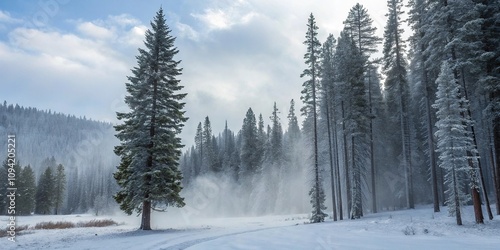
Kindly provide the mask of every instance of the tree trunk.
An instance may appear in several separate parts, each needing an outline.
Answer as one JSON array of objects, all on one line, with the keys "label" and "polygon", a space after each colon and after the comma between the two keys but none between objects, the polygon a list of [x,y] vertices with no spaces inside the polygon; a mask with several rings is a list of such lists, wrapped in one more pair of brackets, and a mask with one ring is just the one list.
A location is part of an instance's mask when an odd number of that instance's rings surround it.
[{"label": "tree trunk", "polygon": [[453,181],[452,186],[453,184],[453,189],[455,201],[454,203],[455,209],[455,213],[457,225],[462,225],[461,212],[460,199],[459,201],[458,189],[457,184],[458,186],[458,180],[456,175],[455,166],[453,166],[452,171],[452,175]]},{"label": "tree trunk", "polygon": [[144,201],[143,200],[142,211],[141,224],[140,229],[143,230],[151,230],[150,222],[151,218],[151,205],[150,201],[146,201],[148,200]]},{"label": "tree trunk", "polygon": [[[422,64],[424,65],[421,70],[422,76],[422,83],[425,89],[425,102],[426,114],[427,118],[426,123],[428,136],[427,141],[428,144],[429,158],[431,177],[433,200],[434,212],[440,212],[439,196],[438,185],[436,157],[435,153],[434,140],[433,124],[432,120],[431,97],[434,93],[429,85],[428,73],[426,69],[425,62],[428,60],[424,53],[426,48],[423,42],[420,47],[420,52],[422,56]],[[420,39],[423,39],[425,33],[421,31],[420,35]],[[419,22],[423,22],[422,20]]]},{"label": "tree trunk", "polygon": [[373,118],[374,120],[373,109],[372,99],[371,88],[371,69],[369,66],[368,75],[368,96],[370,111],[370,123],[369,127],[370,131],[370,167],[371,181],[372,203],[372,213],[377,213],[376,194],[376,185],[375,181],[376,177],[375,174],[374,153],[373,127]]},{"label": "tree trunk", "polygon": [[494,128],[493,129],[495,150],[494,150],[496,162],[495,171],[496,188],[497,208],[497,215],[500,215],[500,117],[498,117],[494,119],[493,124]]},{"label": "tree trunk", "polygon": [[443,169],[441,168],[439,168],[439,183],[441,190],[441,194],[442,200],[441,198],[442,204],[442,206],[446,206],[445,200],[446,200],[445,190],[444,185],[444,176]]},{"label": "tree trunk", "polygon": [[493,216],[491,208],[489,199],[487,190],[486,190],[484,178],[481,167],[478,171],[479,171],[481,184],[482,188],[482,190],[485,201],[486,208],[488,215],[489,220],[493,220]]},{"label": "tree trunk", "polygon": [[426,86],[427,91],[426,99],[426,107],[427,119],[426,124],[427,126],[428,136],[427,140],[429,153],[430,167],[432,187],[433,202],[434,208],[434,212],[440,212],[439,199],[438,188],[436,159],[435,156],[433,128],[431,116],[431,106],[429,98],[429,91],[431,89]]},{"label": "tree trunk", "polygon": [[333,219],[335,221],[337,221],[337,211],[336,206],[335,191],[334,166],[333,159],[332,138],[331,133],[330,114],[330,110],[328,101],[328,97],[327,96],[326,107],[326,113],[328,137],[329,153],[330,166],[331,184],[332,199]]},{"label": "tree trunk", "polygon": [[[312,65],[312,88],[313,118],[313,122],[314,144],[314,162],[315,180],[316,198],[315,196],[316,208],[316,213],[318,217],[322,213],[321,209],[320,194],[320,181],[319,176],[318,153],[318,145],[317,126],[317,122],[316,87],[316,70],[315,68],[316,66],[314,62]],[[312,57],[315,58],[315,56],[313,53]],[[312,40],[310,44],[313,44]],[[311,39],[313,39],[312,37],[311,35]]]},{"label": "tree trunk", "polygon": [[482,224],[484,223],[484,219],[481,206],[481,202],[479,192],[477,188],[473,188],[471,189],[473,204],[474,208],[475,220],[477,224]]},{"label": "tree trunk", "polygon": [[[474,183],[476,187],[472,191],[474,208],[476,220],[476,223],[480,224],[484,223],[484,219],[481,206],[481,202],[479,193],[477,183]],[[491,213],[491,209],[489,205],[489,201],[484,185],[484,179],[482,173],[481,161],[480,157],[477,152],[477,159],[478,171],[480,176],[480,180],[483,190],[485,196],[485,200],[487,200],[487,205],[490,215]],[[465,99],[469,100],[466,82],[465,81],[465,74],[463,68],[460,69],[461,76],[461,80]],[[476,136],[475,128],[472,123],[469,127],[472,134],[473,142],[473,146],[478,150],[478,146]],[[469,106],[467,109],[467,114],[463,114],[464,118],[467,115],[472,120],[472,114]],[[469,163],[471,168],[474,168],[474,164]],[[452,48],[452,53],[454,56],[454,48]],[[490,218],[492,220],[492,214]],[[472,180],[475,182],[477,180]]]},{"label": "tree trunk", "polygon": [[334,149],[336,153],[335,158],[335,172],[337,183],[337,192],[338,208],[339,220],[343,220],[343,209],[342,198],[341,185],[339,157],[338,142],[336,125],[335,118],[335,113],[332,114],[333,120],[333,133],[334,145]]},{"label": "tree trunk", "polygon": [[344,102],[342,101],[341,100],[342,118],[343,135],[344,153],[344,164],[346,187],[347,212],[348,217],[350,217],[351,211],[352,202],[351,197],[352,193],[350,179],[350,174],[348,163],[348,154],[347,137],[347,133],[345,123],[345,117]]}]

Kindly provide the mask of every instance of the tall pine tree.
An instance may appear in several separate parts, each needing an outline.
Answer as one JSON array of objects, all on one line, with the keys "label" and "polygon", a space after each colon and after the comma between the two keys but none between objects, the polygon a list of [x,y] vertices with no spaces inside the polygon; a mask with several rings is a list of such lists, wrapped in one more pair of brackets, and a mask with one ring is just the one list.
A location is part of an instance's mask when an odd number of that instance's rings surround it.
[{"label": "tall pine tree", "polygon": [[399,116],[400,126],[402,164],[405,176],[407,204],[408,208],[414,208],[413,187],[410,141],[410,129],[408,109],[408,103],[409,97],[407,77],[407,65],[404,57],[405,49],[405,45],[402,36],[403,30],[401,26],[402,4],[402,0],[388,0],[387,4],[389,9],[388,18],[384,34],[384,60],[383,68],[387,76],[385,84],[389,94],[389,105],[397,108],[395,112]]},{"label": "tall pine tree", "polygon": [[36,185],[35,180],[35,176],[33,171],[30,165],[23,168],[19,176],[18,183],[19,181],[19,186],[17,191],[19,194],[18,200],[16,202],[18,207],[16,212],[20,215],[30,215],[33,211],[34,213],[35,203]]},{"label": "tall pine tree", "polygon": [[319,78],[321,45],[317,37],[317,32],[318,28],[313,14],[311,13],[308,20],[307,27],[306,39],[304,43],[307,47],[307,51],[304,57],[307,67],[300,76],[303,77],[310,77],[307,81],[303,83],[302,97],[301,98],[304,103],[304,107],[302,108],[302,112],[305,117],[305,124],[311,125],[312,133],[308,134],[308,136],[312,136],[313,144],[313,159],[314,157],[313,167],[314,175],[313,186],[309,194],[311,197],[311,201],[313,208],[311,222],[315,223],[322,222],[327,215],[322,211],[326,209],[324,204],[325,200],[325,196],[322,184],[318,162],[318,146],[317,123],[317,91],[319,88]]},{"label": "tall pine tree", "polygon": [[46,169],[40,177],[38,183],[36,192],[35,197],[36,204],[35,211],[36,214],[50,214],[52,208],[54,204],[54,200],[55,182],[53,171],[51,167],[47,167]]},{"label": "tall pine tree", "polygon": [[171,36],[171,31],[166,23],[162,8],[151,23],[152,29],[147,31],[145,35],[145,49],[139,49],[137,60],[138,66],[132,69],[133,76],[128,77],[129,82],[125,84],[129,95],[124,98],[131,111],[127,113],[117,113],[117,118],[124,123],[116,126],[117,138],[121,140],[121,145],[115,147],[115,153],[121,157],[121,163],[114,176],[121,189],[114,197],[122,210],[129,214],[135,211],[142,214],[140,230],[151,230],[151,209],[164,211],[167,206],[174,206],[181,207],[185,205],[184,200],[180,195],[182,175],[178,168],[182,145],[179,135],[186,119],[183,109],[186,104],[181,101],[187,95],[179,92],[183,87],[177,77],[181,76],[181,70],[178,66],[180,62],[173,59],[179,51],[174,45],[175,37]]},{"label": "tall pine tree", "polygon": [[[471,183],[471,189],[475,189],[474,183],[477,183],[477,169],[470,166],[477,166],[477,157],[474,155],[478,152],[475,147],[471,133],[467,130],[467,126],[472,122],[469,117],[464,117],[462,113],[466,112],[468,103],[460,94],[460,88],[454,77],[449,64],[446,60],[442,66],[441,72],[437,80],[438,86],[438,90],[436,94],[437,99],[433,107],[437,109],[437,120],[436,125],[438,129],[436,132],[437,142],[437,152],[439,153],[440,167],[446,171],[445,180],[448,197],[446,201],[450,215],[454,215],[456,218],[457,225],[462,225],[461,208],[466,202],[470,200],[470,196],[465,192],[467,183]],[[469,164],[470,160],[475,164]]]}]

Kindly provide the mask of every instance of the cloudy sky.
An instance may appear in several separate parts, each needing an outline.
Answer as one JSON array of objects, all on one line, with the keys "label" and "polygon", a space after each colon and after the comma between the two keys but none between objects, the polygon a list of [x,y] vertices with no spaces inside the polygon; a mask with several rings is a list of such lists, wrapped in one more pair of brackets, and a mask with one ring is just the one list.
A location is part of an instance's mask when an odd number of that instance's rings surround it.
[{"label": "cloudy sky", "polygon": [[186,110],[189,118],[182,135],[185,144],[191,145],[197,125],[206,115],[210,117],[214,134],[222,130],[226,119],[231,130],[240,130],[246,110],[251,106],[256,114],[262,113],[267,125],[274,101],[276,101],[285,127],[289,104],[292,97],[299,106],[303,79],[299,77],[305,66],[303,59],[305,48],[303,43],[308,15],[314,12],[319,28],[319,38],[322,43],[330,32],[337,37],[350,8],[358,2],[367,8],[381,37],[385,23],[386,1],[382,0],[339,1],[323,0],[162,0],[141,1],[137,0],[105,1],[99,0],[78,1],[74,0],[18,0],[14,1],[0,1],[0,101],[48,110],[116,123],[115,112],[127,110],[124,103],[126,77],[136,64],[137,48],[143,46],[143,36],[157,10],[162,6],[173,35],[177,37],[176,45],[180,51],[176,59],[182,60],[181,66],[184,70],[181,79],[187,93]]}]

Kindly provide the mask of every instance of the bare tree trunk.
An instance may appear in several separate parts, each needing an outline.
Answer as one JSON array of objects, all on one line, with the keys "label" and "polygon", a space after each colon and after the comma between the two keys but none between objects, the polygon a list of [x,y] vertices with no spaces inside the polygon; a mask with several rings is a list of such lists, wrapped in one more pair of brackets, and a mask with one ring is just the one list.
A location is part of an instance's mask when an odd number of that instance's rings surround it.
[{"label": "bare tree trunk", "polygon": [[460,202],[458,194],[458,190],[457,183],[458,181],[456,175],[455,168],[453,167],[452,171],[453,185],[455,201],[455,207],[456,219],[457,225],[462,225],[461,213]]},{"label": "bare tree trunk", "polygon": [[481,201],[478,189],[477,188],[473,188],[471,189],[472,195],[473,204],[474,208],[475,220],[477,224],[483,224],[484,222],[484,218],[482,213],[481,202]]},{"label": "bare tree trunk", "polygon": [[377,213],[376,192],[376,185],[375,181],[376,178],[375,173],[374,154],[374,150],[373,129],[373,118],[374,120],[373,109],[372,99],[371,88],[371,67],[368,67],[368,96],[370,111],[370,122],[369,126],[370,132],[370,167],[371,181],[372,203],[372,213]]},{"label": "bare tree trunk", "polygon": [[342,200],[341,183],[340,172],[339,155],[339,151],[337,133],[336,123],[335,116],[335,111],[332,115],[333,121],[333,129],[334,149],[336,154],[335,161],[335,171],[337,183],[337,192],[338,208],[339,220],[343,220],[343,207]]},{"label": "bare tree trunk", "polygon": [[495,186],[496,191],[497,207],[497,214],[500,215],[500,117],[496,117],[498,118],[495,118],[493,124],[494,124],[493,133],[495,149],[494,152],[496,161],[495,172],[496,188]]},{"label": "bare tree trunk", "polygon": [[143,230],[151,230],[150,222],[151,218],[151,205],[150,201],[143,201],[141,223],[140,229]]},{"label": "bare tree trunk", "polygon": [[488,136],[490,139],[490,148],[489,146],[490,154],[491,168],[492,172],[492,176],[494,183],[494,192],[496,200],[496,214],[500,216],[500,193],[498,189],[499,185],[498,181],[496,177],[498,174],[496,167],[497,169],[498,164],[495,153],[496,145],[493,139],[493,136],[489,125],[488,128]]},{"label": "bare tree trunk", "polygon": [[333,220],[337,222],[337,211],[336,207],[335,190],[334,166],[333,159],[332,138],[331,134],[330,113],[330,109],[329,107],[328,96],[325,104],[326,106],[326,113],[328,137],[329,153],[331,182],[332,202],[333,216]]},{"label": "bare tree trunk", "polygon": [[352,202],[351,197],[352,193],[350,179],[350,173],[348,163],[348,154],[347,137],[347,133],[345,123],[345,117],[344,102],[342,101],[341,100],[342,118],[343,135],[344,151],[344,164],[345,174],[344,172],[346,183],[346,190],[347,210],[347,214],[350,218]]},{"label": "bare tree trunk", "polygon": [[[425,44],[422,43],[420,47],[422,58],[422,62],[424,65],[421,70],[422,70],[422,83],[425,89],[425,101],[426,115],[427,137],[428,148],[429,154],[429,158],[431,177],[433,200],[434,212],[440,212],[439,196],[438,185],[436,157],[435,151],[434,140],[433,124],[432,120],[431,101],[430,97],[434,94],[429,84],[428,73],[425,66],[425,61],[427,61],[427,58],[424,54],[425,48]],[[420,34],[420,38],[424,38],[424,34],[422,31]]]}]

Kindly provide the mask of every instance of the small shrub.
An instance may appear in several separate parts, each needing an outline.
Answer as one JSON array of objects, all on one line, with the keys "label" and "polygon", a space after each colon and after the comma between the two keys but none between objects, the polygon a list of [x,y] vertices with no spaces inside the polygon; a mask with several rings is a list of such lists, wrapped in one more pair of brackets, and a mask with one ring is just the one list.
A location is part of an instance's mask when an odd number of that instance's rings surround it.
[{"label": "small shrub", "polygon": [[427,229],[423,229],[423,233],[426,234],[430,233],[429,232],[429,230]]},{"label": "small shrub", "polygon": [[80,222],[76,225],[79,227],[105,227],[119,224],[110,219],[106,219],[98,220],[95,219],[90,221],[84,222]]},{"label": "small shrub", "polygon": [[62,229],[73,228],[77,226],[74,224],[75,223],[63,221],[58,221],[60,222],[41,222],[36,224],[34,228],[35,229]]},{"label": "small shrub", "polygon": [[415,234],[415,229],[413,227],[409,226],[407,226],[403,231],[404,234],[407,235],[415,235],[416,233]]},{"label": "small shrub", "polygon": [[[16,235],[18,235],[21,231],[28,230],[28,225],[22,225],[20,226],[16,226],[15,233],[16,231]],[[9,230],[8,226],[5,230],[1,230],[0,233],[0,238],[3,237],[9,236],[8,235],[7,231]]]}]

